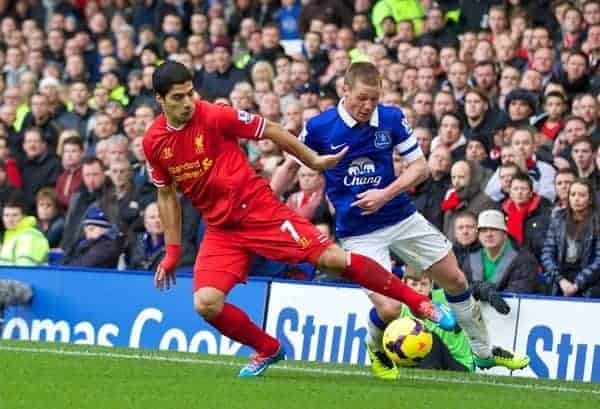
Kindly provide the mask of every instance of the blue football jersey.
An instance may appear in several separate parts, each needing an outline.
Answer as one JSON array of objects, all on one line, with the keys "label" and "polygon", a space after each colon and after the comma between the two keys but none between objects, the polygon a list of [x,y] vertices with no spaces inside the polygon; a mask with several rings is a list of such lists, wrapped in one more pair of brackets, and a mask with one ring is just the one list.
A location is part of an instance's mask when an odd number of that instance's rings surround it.
[{"label": "blue football jersey", "polygon": [[336,209],[336,235],[340,238],[365,234],[397,223],[411,216],[416,210],[409,196],[405,193],[399,194],[374,214],[363,216],[361,207],[351,207],[359,193],[372,189],[383,189],[396,179],[393,164],[393,151],[396,150],[405,159],[412,161],[424,156],[402,112],[398,108],[378,105],[369,122],[365,124],[359,124],[345,109],[341,101],[337,107],[326,111],[308,121],[300,137],[305,144],[320,154],[333,154],[348,146],[350,150],[335,167],[325,171],[326,193]]}]

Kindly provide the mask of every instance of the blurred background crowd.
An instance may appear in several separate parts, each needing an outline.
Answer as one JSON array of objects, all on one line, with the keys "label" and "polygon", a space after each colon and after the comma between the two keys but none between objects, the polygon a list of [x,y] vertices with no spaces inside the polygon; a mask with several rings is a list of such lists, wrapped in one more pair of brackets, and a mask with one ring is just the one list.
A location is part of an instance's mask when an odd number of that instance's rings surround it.
[{"label": "blurred background crowd", "polygon": [[[390,0],[19,0],[0,0],[0,203],[3,224],[0,265],[40,265],[48,263],[75,266],[153,270],[163,254],[164,242],[154,189],[149,180],[141,146],[143,134],[159,111],[151,87],[152,72],[164,60],[177,60],[193,71],[196,90],[202,98],[265,116],[298,136],[307,120],[325,110],[335,108],[342,96],[343,74],[353,61],[372,61],[379,69],[383,84],[381,103],[402,109],[429,163],[430,178],[410,192],[421,212],[453,241],[460,264],[472,280],[488,283],[493,290],[600,298],[600,213],[597,206],[600,187],[600,98],[600,1]],[[277,170],[286,158],[270,140],[240,142],[250,162],[263,177],[273,178],[273,187],[286,203],[332,237],[334,213],[324,194],[323,176],[303,167],[294,186],[277,186]],[[184,249],[181,268],[191,268],[205,225],[188,201],[182,197]],[[311,280],[328,278],[308,265],[290,266],[257,259],[252,274]],[[403,172],[402,159],[396,158],[396,173]]]}]

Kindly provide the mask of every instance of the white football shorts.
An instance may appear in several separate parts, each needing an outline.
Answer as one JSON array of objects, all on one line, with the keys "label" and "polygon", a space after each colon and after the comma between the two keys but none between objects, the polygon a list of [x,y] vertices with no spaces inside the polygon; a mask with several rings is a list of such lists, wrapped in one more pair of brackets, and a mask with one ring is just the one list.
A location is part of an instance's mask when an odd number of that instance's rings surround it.
[{"label": "white football shorts", "polygon": [[353,236],[340,239],[340,243],[345,250],[355,252],[370,257],[387,269],[391,271],[391,264],[390,251],[399,257],[417,273],[423,272],[447,255],[452,248],[451,242],[434,226],[419,213],[416,212],[408,218],[396,224],[359,236]]}]

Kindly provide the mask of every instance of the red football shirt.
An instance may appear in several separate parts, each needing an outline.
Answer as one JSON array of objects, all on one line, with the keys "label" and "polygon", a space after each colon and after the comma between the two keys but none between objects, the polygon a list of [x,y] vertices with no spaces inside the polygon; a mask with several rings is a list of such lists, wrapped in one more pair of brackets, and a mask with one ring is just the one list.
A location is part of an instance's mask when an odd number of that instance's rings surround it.
[{"label": "red football shirt", "polygon": [[194,113],[190,121],[180,129],[175,129],[167,124],[166,116],[162,114],[156,118],[144,136],[143,147],[149,165],[151,180],[159,188],[175,183],[178,189],[190,198],[195,208],[199,210],[208,225],[227,225],[240,220],[247,212],[247,202],[260,191],[269,189],[267,182],[252,169],[239,145],[238,139],[260,139],[265,127],[265,120],[259,116],[236,110],[228,106],[211,104],[204,101],[197,101]]}]

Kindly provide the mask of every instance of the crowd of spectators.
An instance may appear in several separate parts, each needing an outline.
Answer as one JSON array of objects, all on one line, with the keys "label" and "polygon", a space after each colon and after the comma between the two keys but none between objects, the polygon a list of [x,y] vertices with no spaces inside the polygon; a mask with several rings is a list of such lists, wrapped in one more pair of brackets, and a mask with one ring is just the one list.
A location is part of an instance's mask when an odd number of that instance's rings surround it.
[{"label": "crowd of spectators", "polygon": [[[402,109],[429,163],[430,178],[410,192],[419,210],[452,240],[461,265],[481,291],[512,291],[558,295],[600,297],[600,212],[597,205],[600,186],[600,0],[463,1],[401,0],[25,0],[16,2],[0,1],[0,205],[3,223],[0,263],[6,265],[59,264],[63,265],[154,270],[163,253],[164,242],[154,188],[150,183],[141,144],[145,130],[159,112],[150,84],[154,70],[163,60],[177,60],[193,71],[195,88],[202,98],[261,115],[298,135],[307,120],[327,109],[335,109],[343,95],[343,75],[353,61],[372,61],[382,76],[381,103]],[[302,167],[296,185],[276,188],[288,205],[332,235],[335,213],[326,198],[322,174]],[[252,166],[267,179],[275,174],[286,157],[270,140],[240,142]],[[205,225],[188,200],[182,197],[184,253],[181,266],[192,266]],[[259,259],[253,271],[264,274],[310,279],[324,275],[305,266],[284,266]],[[404,171],[401,158],[395,158],[396,173]]]}]

